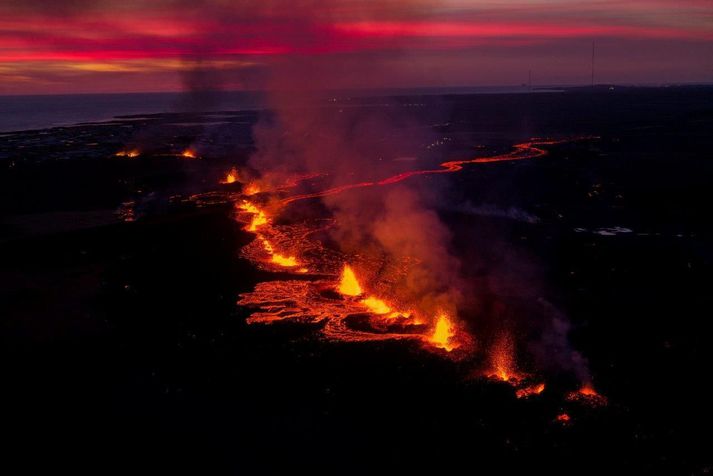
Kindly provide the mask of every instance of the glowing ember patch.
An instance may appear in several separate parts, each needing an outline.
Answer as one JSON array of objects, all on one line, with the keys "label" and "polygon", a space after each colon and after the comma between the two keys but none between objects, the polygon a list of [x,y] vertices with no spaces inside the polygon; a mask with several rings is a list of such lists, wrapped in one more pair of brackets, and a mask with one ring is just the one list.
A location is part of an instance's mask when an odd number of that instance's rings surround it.
[{"label": "glowing ember patch", "polygon": [[453,341],[455,334],[453,325],[447,316],[443,314],[440,314],[437,319],[433,334],[429,337],[429,342],[435,346],[443,349],[449,352],[460,346]]},{"label": "glowing ember patch", "polygon": [[250,223],[246,228],[247,231],[255,232],[258,228],[268,223],[267,217],[264,212],[257,207],[253,204],[247,201],[243,201],[238,207],[240,209],[246,212],[254,215]]},{"label": "glowing ember patch", "polygon": [[608,399],[596,391],[591,384],[587,383],[580,388],[579,390],[569,393],[566,398],[570,401],[575,401],[587,404],[593,406],[603,406],[608,403]]},{"label": "glowing ember patch", "polygon": [[339,293],[349,296],[357,296],[362,295],[363,291],[352,269],[346,264],[343,269],[340,281],[338,288]]},{"label": "glowing ember patch", "polygon": [[588,396],[597,396],[599,395],[593,388],[590,384],[586,384],[588,385],[583,386],[579,391],[580,394]]},{"label": "glowing ember patch", "polygon": [[184,158],[194,159],[197,158],[197,155],[194,151],[190,149],[186,149],[186,150],[182,152],[181,156]]},{"label": "glowing ember patch", "polygon": [[225,178],[220,181],[221,184],[231,184],[236,182],[239,180],[239,176],[237,171],[235,168],[231,168],[231,170],[226,174]]},{"label": "glowing ember patch", "polygon": [[139,156],[141,152],[137,149],[130,149],[132,150],[124,151],[120,151],[115,154],[115,156],[120,157],[135,158]]},{"label": "glowing ember patch", "polygon": [[556,420],[563,423],[567,423],[571,421],[571,417],[566,413],[562,413],[562,414],[557,415]]},{"label": "glowing ember patch", "polygon": [[488,377],[511,383],[516,383],[523,378],[523,375],[517,372],[514,356],[514,350],[512,340],[508,334],[504,334],[495,344],[491,351],[491,362],[492,368]]},{"label": "glowing ember patch", "polygon": [[392,313],[391,307],[382,300],[374,297],[369,297],[361,301],[370,311],[376,314],[387,314]]},{"label": "glowing ember patch", "polygon": [[542,393],[545,389],[545,384],[543,383],[533,385],[529,386],[516,390],[516,398],[526,398],[534,395],[538,395]]},{"label": "glowing ember patch", "polygon": [[243,191],[243,194],[248,196],[253,195],[254,195],[261,192],[259,185],[253,182],[251,182],[251,183],[247,185]]}]

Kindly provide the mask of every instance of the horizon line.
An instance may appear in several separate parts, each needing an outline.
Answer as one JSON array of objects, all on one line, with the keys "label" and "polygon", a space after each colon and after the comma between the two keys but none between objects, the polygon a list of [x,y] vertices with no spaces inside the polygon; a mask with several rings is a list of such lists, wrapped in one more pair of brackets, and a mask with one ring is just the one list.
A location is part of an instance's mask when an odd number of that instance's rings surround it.
[{"label": "horizon line", "polygon": [[[394,86],[375,88],[360,87],[339,89],[302,89],[300,91],[345,93],[352,92],[383,91],[390,90],[397,91],[420,90],[476,89],[517,88],[528,89],[522,93],[558,89],[581,89],[607,87],[650,88],[685,87],[706,87],[713,86],[713,81],[691,81],[687,82],[671,82],[629,83],[605,82],[592,84],[572,83],[546,84],[529,87],[526,83],[503,85],[464,85],[442,86]],[[185,89],[183,90],[162,90],[99,92],[67,92],[45,93],[0,93],[0,97],[27,97],[50,96],[93,96],[126,95],[159,94],[188,94],[192,92],[207,93],[243,93],[262,94],[269,93],[271,89],[209,89],[191,90]]]}]

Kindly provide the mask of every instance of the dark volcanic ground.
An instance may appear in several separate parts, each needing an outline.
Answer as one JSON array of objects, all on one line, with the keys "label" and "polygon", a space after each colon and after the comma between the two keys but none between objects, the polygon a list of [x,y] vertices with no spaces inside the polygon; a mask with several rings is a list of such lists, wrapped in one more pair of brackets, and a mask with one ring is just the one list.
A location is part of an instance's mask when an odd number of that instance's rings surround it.
[{"label": "dark volcanic ground", "polygon": [[[588,408],[566,402],[554,381],[540,398],[517,400],[509,386],[463,377],[469,369],[400,342],[344,344],[319,341],[314,329],[290,325],[246,326],[247,311],[235,306],[236,296],[266,277],[237,256],[239,248],[251,239],[231,218],[229,205],[198,207],[175,198],[213,189],[228,166],[244,162],[252,149],[250,129],[259,114],[250,112],[215,115],[161,115],[0,136],[0,336],[2,376],[2,464],[29,473],[42,470],[103,474],[141,471],[256,474],[307,471],[332,474],[429,472],[581,474],[706,474],[713,471],[712,412],[707,388],[712,362],[709,328],[713,247],[709,196],[713,182],[713,88],[670,88],[522,95],[402,97],[388,100],[414,110],[446,144],[433,154],[466,158],[477,145],[496,152],[531,136],[595,135],[599,138],[554,147],[550,156],[532,161],[478,165],[442,178],[448,191],[439,212],[454,234],[454,245],[466,263],[476,262],[507,282],[523,283],[513,299],[547,299],[569,316],[571,344],[587,357],[597,388],[611,400],[606,408]],[[135,142],[147,153],[134,160],[111,157],[114,152]],[[115,212],[130,201],[138,219],[125,224]],[[193,145],[204,159],[189,161],[172,155]],[[570,425],[553,421],[561,410],[573,416]]]}]

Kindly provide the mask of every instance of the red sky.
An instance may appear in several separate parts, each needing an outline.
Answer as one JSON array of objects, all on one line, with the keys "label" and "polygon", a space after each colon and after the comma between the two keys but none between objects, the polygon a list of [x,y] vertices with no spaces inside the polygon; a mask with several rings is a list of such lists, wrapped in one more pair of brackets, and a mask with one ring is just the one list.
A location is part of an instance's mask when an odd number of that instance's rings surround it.
[{"label": "red sky", "polygon": [[[285,65],[299,65],[310,71],[310,86],[335,87],[376,87],[514,85],[527,81],[528,71],[532,69],[535,84],[586,84],[590,79],[591,41],[597,41],[597,82],[624,83],[713,82],[713,0],[501,0],[497,1],[455,0],[152,0],[0,0],[0,94],[151,91],[176,91],[198,82],[200,86],[233,89],[265,87],[266,78],[293,74]],[[280,83],[289,85],[290,77],[282,78]]]}]

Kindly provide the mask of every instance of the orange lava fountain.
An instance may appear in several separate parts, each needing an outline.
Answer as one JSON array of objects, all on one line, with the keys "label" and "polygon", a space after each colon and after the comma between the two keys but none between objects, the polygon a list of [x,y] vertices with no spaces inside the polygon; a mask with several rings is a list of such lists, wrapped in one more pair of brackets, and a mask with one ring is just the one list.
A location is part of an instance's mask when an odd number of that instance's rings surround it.
[{"label": "orange lava fountain", "polygon": [[198,158],[196,152],[190,149],[186,149],[181,153],[181,157],[190,159],[194,159]]},{"label": "orange lava fountain", "polygon": [[[389,318],[410,318],[412,313],[396,310],[384,300],[374,296],[368,295],[358,302],[365,307],[370,313]],[[342,271],[339,283],[337,289],[339,293],[345,296],[356,297],[366,294],[350,265],[345,265]]]},{"label": "orange lava fountain", "polygon": [[347,265],[345,265],[342,271],[341,278],[339,283],[338,290],[341,294],[348,296],[357,296],[362,295],[363,291],[351,267]]},{"label": "orange lava fountain", "polygon": [[449,352],[459,347],[459,344],[455,341],[456,333],[453,324],[447,315],[441,313],[437,318],[433,332],[428,339],[429,342],[436,347],[443,349]]},{"label": "orange lava fountain", "polygon": [[525,376],[517,371],[515,362],[513,341],[509,333],[505,333],[496,341],[491,350],[491,369],[488,375],[491,378],[514,384],[520,382]]},{"label": "orange lava fountain", "polygon": [[220,181],[221,184],[232,184],[238,181],[239,180],[239,176],[236,168],[234,167],[230,169],[230,171],[226,174],[225,178]]}]

